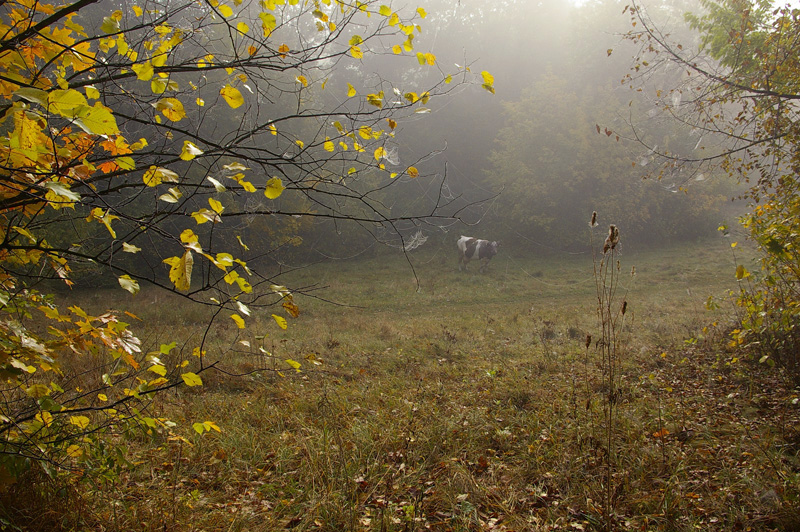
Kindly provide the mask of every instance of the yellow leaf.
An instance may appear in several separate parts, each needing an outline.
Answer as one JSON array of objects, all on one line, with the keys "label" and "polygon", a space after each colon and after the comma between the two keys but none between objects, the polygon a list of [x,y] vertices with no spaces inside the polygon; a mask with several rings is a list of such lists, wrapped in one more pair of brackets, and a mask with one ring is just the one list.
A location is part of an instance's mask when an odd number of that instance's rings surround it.
[{"label": "yellow leaf", "polygon": [[401,46],[399,45],[394,45],[392,48],[393,53],[396,55],[398,55],[402,54],[403,50]]},{"label": "yellow leaf", "polygon": [[222,5],[218,8],[221,15],[226,18],[231,18],[229,17],[233,16],[233,11],[231,7],[227,5]]},{"label": "yellow leaf", "polygon": [[285,362],[290,366],[295,369],[296,372],[301,372],[300,367],[301,369],[301,364],[298,362],[294,360],[290,359],[286,359]]},{"label": "yellow leaf", "polygon": [[231,108],[235,109],[239,107],[244,103],[244,99],[240,91],[234,87],[228,84],[227,83],[220,91],[221,96],[222,96]]},{"label": "yellow leaf", "polygon": [[171,257],[162,261],[171,266],[169,274],[170,280],[178,290],[186,291],[190,288],[191,277],[193,266],[193,257],[191,251],[186,250],[181,257]]},{"label": "yellow leaf", "polygon": [[407,170],[408,176],[412,178],[416,178],[420,175],[416,167],[412,166],[410,166]]},{"label": "yellow leaf", "polygon": [[239,22],[237,25],[237,31],[238,31],[243,34],[247,34],[248,33],[250,29],[248,25],[247,24],[243,22]]},{"label": "yellow leaf", "polygon": [[210,209],[202,208],[197,211],[191,213],[191,215],[199,225],[209,222],[216,223],[220,223],[221,221],[220,215]]},{"label": "yellow leaf", "polygon": [[66,90],[55,90],[48,94],[47,99],[47,108],[49,112],[56,113],[69,119],[77,115],[77,109],[88,106],[86,98],[79,91],[72,89]]},{"label": "yellow leaf", "polygon": [[737,280],[741,280],[746,278],[750,276],[750,274],[745,268],[743,265],[738,265],[736,271],[736,278]]},{"label": "yellow leaf", "polygon": [[374,157],[376,161],[380,161],[381,158],[386,156],[386,150],[382,147],[378,147],[374,152]]},{"label": "yellow leaf", "polygon": [[159,100],[155,105],[156,109],[162,113],[169,121],[177,122],[186,117],[185,111],[182,103],[177,98],[165,98],[167,99]]},{"label": "yellow leaf", "polygon": [[154,73],[154,69],[150,61],[143,63],[139,63],[132,65],[131,69],[136,73],[138,79],[142,81],[149,81],[153,77]]},{"label": "yellow leaf", "polygon": [[359,46],[351,46],[350,51],[351,55],[356,59],[362,59],[364,54],[363,53]]},{"label": "yellow leaf", "polygon": [[372,105],[381,108],[383,107],[383,101],[384,95],[383,91],[378,92],[380,93],[374,94],[367,94],[367,102]]},{"label": "yellow leaf", "polygon": [[218,214],[222,213],[224,209],[223,205],[217,200],[213,198],[209,198],[209,204],[214,211]]},{"label": "yellow leaf", "polygon": [[328,138],[330,137],[326,137],[326,140],[323,145],[324,149],[329,152],[333,152],[335,148],[334,143]]},{"label": "yellow leaf", "polygon": [[89,418],[85,416],[70,416],[69,421],[71,424],[81,429],[87,428],[90,422]]},{"label": "yellow leaf", "polygon": [[482,87],[493,94],[495,93],[494,85],[494,78],[490,73],[486,71],[482,71],[481,73],[483,80]]},{"label": "yellow leaf", "polygon": [[159,364],[152,364],[148,369],[148,370],[161,376],[165,376],[167,372],[166,368],[163,365]]},{"label": "yellow leaf", "polygon": [[173,171],[160,167],[152,166],[143,174],[143,183],[150,187],[154,187],[164,182],[170,182],[177,183],[179,180],[178,175]]},{"label": "yellow leaf", "polygon": [[416,11],[419,15],[421,18],[425,18],[427,15],[426,11],[422,7],[418,7]]},{"label": "yellow leaf", "polygon": [[353,84],[348,83],[348,88],[347,95],[348,97],[352,97],[356,95],[357,94],[356,89],[351,85]]},{"label": "yellow leaf", "polygon": [[302,75],[298,75],[297,77],[296,75],[295,81],[302,84],[305,88],[306,87],[308,86],[308,82],[306,77]]},{"label": "yellow leaf", "polygon": [[181,378],[186,385],[192,387],[202,385],[201,377],[196,374],[192,372],[186,372],[188,373],[181,374]]},{"label": "yellow leaf", "polygon": [[86,219],[86,221],[90,221],[94,219],[98,220],[106,226],[112,238],[116,238],[116,234],[111,225],[111,222],[114,220],[119,219],[119,217],[111,214],[110,209],[104,212],[101,208],[95,207],[90,214]]},{"label": "yellow leaf", "polygon": [[288,326],[286,319],[281,316],[275,315],[277,314],[272,314],[273,319],[275,320],[278,326],[282,329],[286,330]]},{"label": "yellow leaf", "polygon": [[388,17],[390,16],[392,12],[390,7],[386,5],[381,5],[379,9],[379,13],[381,16]]},{"label": "yellow leaf", "polygon": [[205,153],[201,150],[194,144],[190,141],[184,139],[184,143],[180,158],[183,160],[188,161],[193,159],[197,156]]},{"label": "yellow leaf", "polygon": [[245,327],[245,323],[242,317],[235,313],[231,315],[231,317],[236,324],[239,329],[244,329]]},{"label": "yellow leaf", "polygon": [[262,22],[262,29],[264,37],[268,37],[275,28],[277,23],[275,16],[269,13],[262,12],[258,14]]},{"label": "yellow leaf", "polygon": [[138,282],[130,277],[129,275],[125,274],[118,278],[118,282],[122,288],[134,295],[139,292],[140,288]]},{"label": "yellow leaf", "polygon": [[132,8],[135,14],[135,16],[140,17],[142,16],[143,12],[142,8],[136,5],[135,4]]},{"label": "yellow leaf", "polygon": [[265,196],[269,199],[275,199],[280,196],[285,188],[282,183],[282,180],[278,177],[273,177],[267,181],[265,192]]}]

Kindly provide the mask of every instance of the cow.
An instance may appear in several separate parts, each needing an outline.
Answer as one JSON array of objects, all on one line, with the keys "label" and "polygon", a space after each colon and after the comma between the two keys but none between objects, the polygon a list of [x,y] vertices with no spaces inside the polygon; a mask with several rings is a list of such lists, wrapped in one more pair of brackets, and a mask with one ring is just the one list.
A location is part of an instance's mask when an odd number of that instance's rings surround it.
[{"label": "cow", "polygon": [[457,243],[459,251],[459,271],[466,269],[468,262],[472,259],[478,259],[481,261],[480,272],[484,272],[491,258],[497,254],[499,242],[480,239],[461,235]]}]

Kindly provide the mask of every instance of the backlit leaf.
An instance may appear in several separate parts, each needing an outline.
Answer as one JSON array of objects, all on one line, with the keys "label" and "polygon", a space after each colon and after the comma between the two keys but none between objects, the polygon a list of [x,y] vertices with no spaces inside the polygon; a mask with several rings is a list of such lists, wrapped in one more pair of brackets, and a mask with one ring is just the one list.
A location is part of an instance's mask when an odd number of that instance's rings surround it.
[{"label": "backlit leaf", "polygon": [[194,144],[190,141],[184,139],[184,143],[180,158],[183,160],[188,161],[193,159],[197,156],[205,153],[201,150]]},{"label": "backlit leaf", "polygon": [[267,181],[265,191],[265,196],[269,199],[275,199],[280,196],[285,188],[282,183],[282,180],[278,177],[273,177]]},{"label": "backlit leaf", "polygon": [[244,103],[244,99],[240,91],[234,87],[228,84],[227,83],[220,91],[221,96],[223,97],[230,107],[235,109],[239,107]]},{"label": "backlit leaf", "polygon": [[134,295],[139,292],[140,288],[138,282],[130,277],[129,275],[125,274],[118,278],[118,282],[122,288]]},{"label": "backlit leaf", "polygon": [[162,113],[169,121],[177,122],[186,117],[186,114],[182,103],[177,98],[167,98],[158,101],[155,105],[156,109]]},{"label": "backlit leaf", "polygon": [[143,183],[150,187],[154,187],[164,182],[178,183],[179,179],[178,175],[174,172],[165,168],[152,166],[143,174]]},{"label": "backlit leaf", "polygon": [[193,257],[191,251],[186,250],[181,257],[171,257],[162,261],[170,265],[169,279],[178,290],[187,291],[190,287],[193,264]]},{"label": "backlit leaf", "polygon": [[208,176],[205,178],[210,182],[212,183],[215,188],[216,192],[224,192],[227,188],[223,185],[217,180],[212,177]]}]

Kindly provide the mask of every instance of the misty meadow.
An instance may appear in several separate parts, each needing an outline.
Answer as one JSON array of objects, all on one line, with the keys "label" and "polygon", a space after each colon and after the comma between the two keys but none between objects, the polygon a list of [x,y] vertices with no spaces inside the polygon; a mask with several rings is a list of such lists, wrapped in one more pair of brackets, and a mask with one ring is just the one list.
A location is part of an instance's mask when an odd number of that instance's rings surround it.
[{"label": "misty meadow", "polygon": [[333,531],[722,530],[795,530],[800,528],[800,257],[798,253],[800,10],[763,0],[637,2],[546,0],[389,2],[337,0],[70,1],[52,4],[15,0],[0,7],[0,89],[3,97],[0,142],[0,528],[11,530],[316,530]]}]

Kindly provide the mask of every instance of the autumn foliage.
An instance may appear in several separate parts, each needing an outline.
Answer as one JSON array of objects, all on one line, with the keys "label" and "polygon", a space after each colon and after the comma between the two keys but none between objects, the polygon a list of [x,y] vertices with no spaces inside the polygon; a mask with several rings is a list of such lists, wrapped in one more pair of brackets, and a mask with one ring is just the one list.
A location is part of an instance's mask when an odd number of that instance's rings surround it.
[{"label": "autumn foliage", "polygon": [[[421,177],[415,166],[388,169],[384,147],[404,116],[427,110],[422,107],[457,84],[442,70],[430,86],[400,89],[386,80],[343,79],[340,68],[382,53],[420,68],[438,68],[435,55],[415,50],[413,41],[426,14],[423,8],[403,14],[376,2],[271,0],[258,3],[188,2],[110,10],[94,0],[52,5],[25,0],[6,2],[0,24],[0,173],[0,374],[5,389],[0,407],[0,470],[7,481],[36,463],[52,474],[89,468],[108,472],[125,460],[121,445],[96,445],[102,438],[134,432],[172,434],[175,424],[147,410],[154,395],[171,387],[203,385],[202,374],[215,366],[201,337],[194,345],[162,344],[154,349],[143,345],[131,326],[140,318],[128,312],[112,310],[93,316],[64,296],[56,303],[53,281],[72,288],[79,281],[100,282],[112,275],[121,288],[135,296],[146,282],[213,308],[213,318],[245,329],[253,308],[270,307],[275,326],[285,329],[300,310],[291,290],[248,265],[248,256],[264,257],[275,247],[300,244],[297,228],[319,217],[379,226],[395,220],[367,199],[369,189]],[[269,217],[269,237],[257,240],[245,232],[253,217]],[[196,433],[221,430],[213,421],[199,420],[192,425]],[[491,74],[484,73],[476,82],[493,93]],[[377,185],[359,178],[366,173],[379,176]],[[283,366],[296,369],[297,362],[287,360]]]}]

